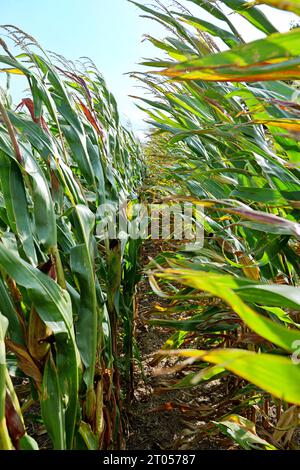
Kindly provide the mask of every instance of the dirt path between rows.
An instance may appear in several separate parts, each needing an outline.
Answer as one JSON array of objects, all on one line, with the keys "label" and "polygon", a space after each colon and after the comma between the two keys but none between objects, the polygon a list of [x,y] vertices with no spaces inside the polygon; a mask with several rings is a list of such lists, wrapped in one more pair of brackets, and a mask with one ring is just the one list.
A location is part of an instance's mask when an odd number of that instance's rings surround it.
[{"label": "dirt path between rows", "polygon": [[[169,386],[171,376],[156,375],[157,365],[152,364],[157,352],[172,333],[173,330],[152,326],[149,322],[157,303],[166,302],[152,292],[146,274],[142,279],[138,286],[137,301],[137,323],[136,338],[141,356],[141,364],[135,364],[135,384],[134,399],[129,409],[128,416],[129,424],[127,444],[127,450],[170,450],[191,448],[195,450],[200,449],[224,449],[224,439],[213,436],[198,434],[197,424],[201,424],[201,409],[205,413],[213,407],[220,399],[224,388],[218,380],[208,384],[199,386],[189,391],[175,390],[168,391],[164,390]],[[154,259],[162,250],[171,251],[173,243],[153,241],[149,240],[144,243],[142,254],[142,261],[145,267],[148,263],[150,258]],[[226,438],[227,449],[229,443]]]}]

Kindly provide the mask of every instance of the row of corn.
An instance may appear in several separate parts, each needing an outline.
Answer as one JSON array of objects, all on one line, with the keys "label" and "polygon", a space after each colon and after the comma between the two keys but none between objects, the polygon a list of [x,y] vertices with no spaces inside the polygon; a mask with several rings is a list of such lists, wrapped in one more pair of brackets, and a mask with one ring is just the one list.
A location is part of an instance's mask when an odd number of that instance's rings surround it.
[{"label": "row of corn", "polygon": [[[7,26],[2,35],[10,38],[9,45],[1,39],[0,72],[7,80],[7,86],[1,89],[0,110],[0,449],[38,449],[35,437],[27,434],[26,414],[37,408],[48,436],[47,446],[56,449],[124,448],[124,435],[122,417],[122,394],[131,394],[133,342],[132,337],[135,286],[138,275],[138,261],[139,241],[127,238],[102,236],[98,229],[103,217],[102,207],[111,206],[117,207],[120,201],[134,200],[144,171],[141,149],[131,132],[123,127],[120,121],[116,102],[94,64],[86,58],[75,64],[59,56],[47,53],[29,36],[18,29]],[[18,106],[12,104],[9,87],[11,80],[20,80],[26,90]],[[27,391],[20,399],[15,391],[18,387]]]},{"label": "row of corn", "polygon": [[[156,293],[165,298],[152,320],[153,325],[171,329],[172,334],[163,347],[165,353],[181,359],[169,372],[180,371],[181,377],[171,388],[194,390],[194,398],[186,413],[196,416],[197,426],[189,424],[187,434],[180,444],[193,448],[202,439],[221,432],[245,449],[266,449],[295,448],[293,435],[299,423],[300,389],[300,262],[299,253],[300,227],[299,223],[300,193],[300,94],[299,89],[300,67],[300,29],[292,27],[289,32],[279,33],[272,23],[272,14],[266,15],[254,4],[264,4],[299,14],[298,1],[260,0],[253,3],[237,0],[210,1],[206,0],[181,1],[170,5],[158,1],[154,7],[133,2],[140,7],[143,15],[153,19],[166,27],[166,39],[147,38],[159,51],[162,58],[143,62],[145,72],[133,74],[151,91],[153,98],[143,98],[139,101],[156,133],[150,141],[148,153],[161,136],[168,139],[168,152],[162,148],[166,161],[165,178],[162,195],[169,201],[190,202],[203,208],[198,214],[204,229],[203,246],[184,247],[175,253],[165,253],[149,265],[150,280]],[[197,407],[197,386],[217,379],[227,385],[227,393],[210,407]],[[246,23],[262,38],[248,43],[239,25]],[[170,306],[166,307],[166,296],[170,297]]]}]

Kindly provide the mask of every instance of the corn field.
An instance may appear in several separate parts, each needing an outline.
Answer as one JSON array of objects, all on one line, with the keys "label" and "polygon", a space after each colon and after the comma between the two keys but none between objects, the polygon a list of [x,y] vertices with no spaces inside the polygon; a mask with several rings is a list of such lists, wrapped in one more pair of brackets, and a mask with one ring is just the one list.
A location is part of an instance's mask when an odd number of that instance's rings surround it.
[{"label": "corn field", "polygon": [[[158,58],[142,60],[142,70],[131,74],[148,93],[133,97],[150,128],[148,142],[142,145],[120,121],[117,103],[93,61],[85,58],[75,64],[58,55],[45,52],[35,39],[13,26],[2,27],[0,71],[7,76],[7,87],[1,90],[0,105],[0,450],[39,450],[39,439],[31,432],[26,414],[34,406],[53,450],[126,449],[129,414],[135,400],[136,383],[143,378],[142,350],[135,327],[140,323],[137,290],[141,279],[148,279],[149,287],[144,296],[156,295],[157,302],[145,321],[159,334],[167,331],[167,336],[153,352],[152,362],[159,377],[163,376],[165,390],[180,391],[191,398],[180,405],[187,415],[176,449],[194,449],[206,436],[230,448],[250,450],[299,449],[300,403],[300,163],[300,30],[296,27],[280,34],[258,6],[262,4],[300,14],[298,1],[260,0],[250,4],[242,0],[155,2],[153,6],[129,0],[128,8],[138,7],[142,15],[166,27],[166,39],[145,36],[157,49]],[[129,224],[136,224],[130,208],[141,201],[149,203],[190,202],[203,207],[204,242],[202,248],[168,242],[143,264],[141,253],[144,242],[141,238],[121,237],[100,239],[97,228],[101,221],[100,205],[117,203],[126,200],[125,210]],[[212,406],[200,407],[195,401],[201,387],[221,383],[222,395]],[[265,37],[247,43],[231,20],[232,15],[242,18]],[[9,84],[11,76],[27,82],[26,96],[17,107],[12,104]],[[150,247],[158,243],[149,236],[146,242]]]}]

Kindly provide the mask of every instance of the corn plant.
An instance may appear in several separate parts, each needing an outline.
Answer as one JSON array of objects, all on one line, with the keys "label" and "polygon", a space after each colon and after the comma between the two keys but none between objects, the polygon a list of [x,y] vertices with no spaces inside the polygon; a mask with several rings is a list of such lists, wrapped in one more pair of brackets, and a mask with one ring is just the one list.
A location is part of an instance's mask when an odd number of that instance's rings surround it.
[{"label": "corn plant", "polygon": [[[147,37],[166,56],[161,59],[143,61],[148,72],[132,74],[152,91],[153,99],[140,98],[138,105],[148,116],[147,122],[161,134],[169,135],[169,158],[174,157],[168,178],[180,188],[169,192],[169,196],[178,201],[188,200],[200,204],[205,209],[204,226],[205,236],[203,249],[162,254],[149,266],[151,282],[156,293],[173,299],[170,308],[157,313],[152,324],[175,329],[174,333],[163,347],[164,353],[186,358],[187,375],[174,388],[193,387],[199,383],[221,377],[231,378],[231,373],[238,377],[232,400],[241,399],[242,405],[232,405],[231,413],[220,410],[216,417],[208,411],[207,428],[211,432],[211,424],[235,439],[242,448],[282,448],[288,445],[298,421],[297,408],[300,404],[300,369],[298,357],[300,340],[299,321],[300,300],[299,293],[299,241],[300,237],[299,212],[299,93],[298,89],[300,29],[296,28],[286,33],[279,33],[262,11],[252,4],[238,0],[211,2],[207,0],[189,0],[199,7],[199,15],[192,14],[181,2],[175,2],[173,7],[167,8],[161,3],[152,7],[132,2],[140,7],[144,16],[154,19],[167,28],[169,35],[163,40]],[[240,15],[266,36],[262,39],[247,43],[230,20],[231,16],[224,12],[223,5],[236,15]],[[260,430],[267,439],[256,436],[255,416],[258,411],[273,429],[267,414],[270,401],[277,405],[278,430]],[[298,13],[297,2],[256,1]],[[203,10],[210,15],[211,22],[202,19]],[[214,26],[215,18],[224,26]],[[293,423],[284,430],[284,422]]]},{"label": "corn plant", "polygon": [[[21,410],[8,373],[18,369],[21,376],[29,380],[32,392],[24,406],[36,402],[40,404],[42,419],[54,449],[123,448],[121,384],[119,368],[125,360],[129,385],[133,345],[131,340],[134,286],[138,276],[137,261],[138,244],[125,239],[100,239],[97,234],[97,227],[101,220],[98,209],[104,203],[137,198],[135,192],[142,178],[143,162],[140,146],[129,131],[121,125],[116,102],[95,65],[86,58],[76,65],[60,56],[45,53],[35,40],[15,27],[5,26],[3,32],[12,39],[19,52],[17,57],[2,39],[1,72],[27,80],[28,91],[16,109],[12,106],[8,89],[2,90],[0,104],[0,224],[1,228],[0,261],[0,449],[38,448],[36,442],[27,435]],[[11,360],[6,362],[5,349]],[[123,349],[120,339],[126,337]]]}]

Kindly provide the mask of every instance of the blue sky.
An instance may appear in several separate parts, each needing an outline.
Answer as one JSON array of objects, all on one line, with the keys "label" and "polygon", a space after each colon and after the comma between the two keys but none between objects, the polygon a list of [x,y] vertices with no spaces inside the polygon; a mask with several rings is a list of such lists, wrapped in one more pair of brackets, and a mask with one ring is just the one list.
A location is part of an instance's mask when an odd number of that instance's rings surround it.
[{"label": "blue sky", "polygon": [[[93,59],[103,74],[110,88],[116,96],[122,114],[128,116],[137,131],[141,131],[146,127],[142,122],[143,114],[137,110],[128,94],[137,94],[134,83],[125,73],[137,69],[137,64],[142,57],[152,57],[158,54],[148,42],[142,42],[142,35],[149,34],[161,38],[164,34],[162,27],[153,21],[139,18],[139,10],[133,5],[124,0],[0,0],[0,23],[16,25],[36,38],[45,49],[54,51],[63,55],[70,59],[76,59],[82,56],[88,56]],[[269,8],[264,7],[270,18],[277,27],[283,31],[288,29],[292,16]],[[245,37],[251,40],[260,36],[240,20],[234,21]],[[191,3],[183,0],[193,13],[199,13],[200,9]],[[170,0],[160,0],[166,5],[171,4]],[[151,0],[139,0],[147,5]],[[211,19],[206,14],[204,19]]]},{"label": "blue sky", "polygon": [[136,69],[136,64],[142,56],[147,57],[153,55],[153,49],[150,45],[141,42],[143,34],[148,33],[155,35],[159,34],[160,27],[151,21],[140,19],[138,9],[133,5],[124,0],[0,0],[0,24],[13,24],[34,36],[45,49],[54,51],[63,55],[70,59],[76,59],[82,56],[88,56],[93,59],[104,76],[110,88],[117,98],[121,112],[126,113],[133,122],[134,127],[142,127],[141,116],[127,95],[135,91],[132,80],[123,74]]}]

